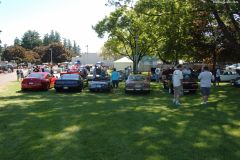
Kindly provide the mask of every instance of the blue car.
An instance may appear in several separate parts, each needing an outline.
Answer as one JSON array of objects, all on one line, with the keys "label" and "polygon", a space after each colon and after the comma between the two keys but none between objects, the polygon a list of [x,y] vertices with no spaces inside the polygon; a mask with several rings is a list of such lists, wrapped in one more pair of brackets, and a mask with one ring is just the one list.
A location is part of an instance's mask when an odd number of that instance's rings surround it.
[{"label": "blue car", "polygon": [[111,82],[110,77],[106,76],[108,77],[104,77],[98,76],[90,82],[89,83],[89,91],[105,91],[110,92],[112,88],[112,86]]},{"label": "blue car", "polygon": [[79,91],[81,92],[83,88],[83,81],[82,77],[78,74],[62,74],[60,78],[55,81],[54,87],[56,91],[56,92],[70,90],[74,90]]}]

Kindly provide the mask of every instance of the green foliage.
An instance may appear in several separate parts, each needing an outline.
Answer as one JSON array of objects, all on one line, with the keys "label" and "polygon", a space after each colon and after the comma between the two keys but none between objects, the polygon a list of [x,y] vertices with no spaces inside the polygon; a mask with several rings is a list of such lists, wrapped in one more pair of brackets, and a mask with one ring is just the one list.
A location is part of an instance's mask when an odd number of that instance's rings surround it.
[{"label": "green foliage", "polygon": [[43,41],[43,45],[47,46],[48,45],[52,43],[60,43],[61,41],[61,37],[59,33],[59,32],[51,30],[50,36],[48,33],[44,35]]},{"label": "green foliage", "polygon": [[25,50],[26,52],[25,48],[21,47],[22,46],[14,45],[16,46],[11,46],[6,48],[3,53],[2,55],[2,59],[8,61],[14,60],[18,63],[20,63],[24,61],[25,55]]},{"label": "green foliage", "polygon": [[41,61],[46,63],[50,62],[51,58],[51,54],[50,47],[52,50],[52,57],[53,57],[52,59],[53,63],[58,63],[71,60],[72,55],[70,51],[65,48],[64,47],[61,43],[53,43],[49,45],[49,46],[41,48],[41,47],[36,50],[36,52],[40,51],[39,54],[40,56],[41,54]]},{"label": "green foliage", "polygon": [[33,30],[33,31],[31,30],[27,30],[29,31],[25,32],[22,38],[21,42],[21,46],[27,49],[33,49],[35,47],[42,45],[42,39],[41,41],[40,36],[38,32]]},{"label": "green foliage", "polygon": [[14,40],[14,45],[19,45],[20,46],[21,45],[21,41],[17,36]]},{"label": "green foliage", "polygon": [[137,71],[137,67],[140,60],[148,53],[149,49],[150,48],[147,40],[146,31],[148,27],[144,21],[143,17],[138,15],[132,10],[130,10],[125,7],[122,7],[115,10],[115,11],[110,14],[110,16],[106,17],[92,28],[97,32],[98,36],[98,37],[102,37],[107,34],[108,36],[108,40],[105,45],[104,47],[109,51],[113,51],[112,55],[113,54],[117,54],[116,55],[117,58],[120,54],[122,56],[126,56],[133,60],[133,70],[135,74]]}]

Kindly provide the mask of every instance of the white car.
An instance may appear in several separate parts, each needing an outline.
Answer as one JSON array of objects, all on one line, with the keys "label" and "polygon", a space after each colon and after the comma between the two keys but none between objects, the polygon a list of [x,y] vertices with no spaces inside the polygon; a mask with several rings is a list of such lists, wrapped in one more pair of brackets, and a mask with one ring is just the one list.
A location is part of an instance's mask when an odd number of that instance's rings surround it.
[{"label": "white car", "polygon": [[225,82],[233,80],[240,76],[238,73],[229,71],[223,71],[225,72],[221,73],[220,77],[220,81]]}]

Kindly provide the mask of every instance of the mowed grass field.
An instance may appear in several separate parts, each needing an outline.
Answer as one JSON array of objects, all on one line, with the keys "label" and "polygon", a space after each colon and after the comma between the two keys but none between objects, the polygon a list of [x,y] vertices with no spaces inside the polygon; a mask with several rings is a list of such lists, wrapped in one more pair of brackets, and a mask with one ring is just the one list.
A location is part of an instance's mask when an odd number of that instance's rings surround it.
[{"label": "mowed grass field", "polygon": [[56,93],[54,89],[47,92],[20,92],[20,86],[18,82],[13,82],[5,86],[0,86],[0,160],[240,160],[240,89],[231,86],[227,84],[223,84],[219,87],[212,88],[212,94],[208,106],[201,105],[201,96],[199,92],[193,95],[187,94],[182,97],[182,107],[177,107],[172,104],[172,96],[162,89],[162,85],[156,83],[152,83],[152,90],[150,94],[135,94],[125,95],[122,83],[120,88],[110,93],[91,93],[86,89],[80,93]]}]

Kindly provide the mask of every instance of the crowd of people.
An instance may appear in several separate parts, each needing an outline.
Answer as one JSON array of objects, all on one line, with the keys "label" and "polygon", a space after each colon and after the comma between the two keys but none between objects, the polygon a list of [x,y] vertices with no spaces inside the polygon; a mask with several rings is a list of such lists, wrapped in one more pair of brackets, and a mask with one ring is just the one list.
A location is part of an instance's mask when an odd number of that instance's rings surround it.
[{"label": "crowd of people", "polygon": [[[183,94],[183,87],[182,82],[184,75],[190,75],[194,72],[193,71],[190,67],[179,65],[178,65],[174,68],[173,68],[165,70],[158,68],[155,69],[156,78],[156,82],[160,82],[161,78],[167,78],[163,76],[165,76],[171,74],[172,74],[172,81],[174,93],[173,99],[173,103],[178,106],[181,105],[180,98]],[[208,70],[210,69],[206,66],[204,66],[199,74],[197,78],[200,80],[200,88],[202,95],[202,104],[207,104],[208,102],[208,98],[210,94],[210,90],[212,81],[215,80],[217,86],[218,85],[219,87],[220,77],[220,69],[218,66],[216,69],[215,74],[214,74]],[[104,79],[108,76],[106,67],[99,65],[95,65],[93,68],[93,79]],[[119,82],[120,74],[116,69],[114,67],[110,77],[107,77],[112,81],[112,85],[114,89],[119,87]],[[53,76],[53,70],[50,66],[50,68],[40,67],[36,65],[28,69],[28,74],[32,73],[33,72],[45,72],[47,69]],[[23,79],[24,77],[23,68],[19,67],[16,71],[18,81]],[[86,77],[90,70],[90,68],[84,67],[80,71],[86,79]],[[125,77],[128,77],[132,72],[132,70],[131,66],[125,68]],[[215,75],[215,78],[212,76]]]}]

